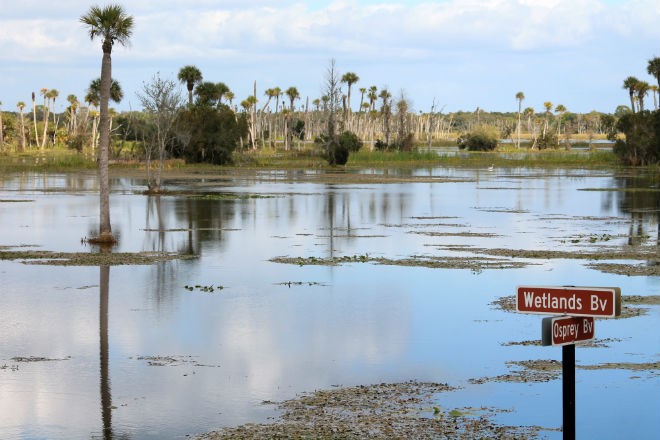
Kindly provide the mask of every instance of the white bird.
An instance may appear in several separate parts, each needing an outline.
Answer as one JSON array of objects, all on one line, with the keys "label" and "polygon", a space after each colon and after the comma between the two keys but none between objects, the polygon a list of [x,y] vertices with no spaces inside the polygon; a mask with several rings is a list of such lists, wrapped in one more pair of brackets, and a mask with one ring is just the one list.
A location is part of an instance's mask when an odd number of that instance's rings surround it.
[{"label": "white bird", "polygon": [[488,167],[488,171],[493,171],[494,169],[494,165],[492,164]]}]

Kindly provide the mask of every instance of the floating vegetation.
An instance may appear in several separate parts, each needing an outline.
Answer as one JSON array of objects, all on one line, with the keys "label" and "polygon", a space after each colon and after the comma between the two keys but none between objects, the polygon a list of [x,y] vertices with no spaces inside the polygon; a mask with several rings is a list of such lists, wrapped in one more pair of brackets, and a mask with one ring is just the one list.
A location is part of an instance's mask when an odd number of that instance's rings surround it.
[{"label": "floating vegetation", "polygon": [[143,361],[147,361],[147,365],[150,366],[163,367],[167,366],[168,367],[184,365],[190,365],[198,367],[219,367],[219,365],[208,365],[199,363],[194,356],[189,356],[171,355],[169,356],[138,356],[137,360]]},{"label": "floating vegetation", "polygon": [[205,194],[193,195],[189,197],[194,200],[237,200],[260,199],[265,199],[279,197],[274,195],[253,194],[239,193],[207,193]]},{"label": "floating vegetation", "polygon": [[524,361],[510,361],[506,363],[509,368],[516,368],[513,372],[493,377],[485,377],[474,379],[468,381],[473,384],[482,384],[488,382],[521,382],[525,383],[532,382],[547,382],[558,379],[561,375],[562,365],[560,361],[554,360],[528,360]]},{"label": "floating vegetation", "polygon": [[324,284],[323,283],[315,282],[292,281],[288,281],[286,282],[276,283],[276,285],[288,286],[289,288],[293,286],[324,286]]},{"label": "floating vegetation", "polygon": [[193,286],[189,285],[185,285],[184,288],[189,291],[199,291],[205,293],[213,293],[217,290],[220,291],[224,289],[225,287],[221,285],[214,286],[212,285],[195,285]]},{"label": "floating vegetation", "polygon": [[[606,338],[602,339],[594,339],[577,343],[580,347],[589,348],[605,348],[609,347],[609,344],[615,342],[620,342],[623,340],[619,338]],[[531,340],[511,342],[506,342],[500,344],[503,346],[542,346],[541,338],[537,340]]]},{"label": "floating vegetation", "polygon": [[491,233],[485,233],[463,232],[442,232],[420,231],[412,231],[408,232],[411,233],[429,236],[438,237],[467,237],[486,238],[490,238],[499,237],[502,235]]},{"label": "floating vegetation", "polygon": [[28,199],[19,200],[17,199],[0,199],[0,203],[17,203],[34,202],[34,200]]},{"label": "floating vegetation", "polygon": [[[607,242],[617,237],[607,234],[591,234],[589,235],[581,234],[573,238],[564,240],[560,240],[561,243],[569,242],[574,244],[582,242],[587,242],[592,244],[598,242]],[[618,236],[623,238],[623,235]]]},{"label": "floating vegetation", "polygon": [[658,256],[659,251],[657,247],[644,247],[608,248],[597,251],[578,251],[538,250],[516,249],[492,248],[494,249],[483,248],[465,247],[454,246],[441,248],[454,251],[468,251],[472,253],[515,258],[538,259],[573,259],[596,260],[646,260]]},{"label": "floating vegetation", "polygon": [[529,211],[524,209],[506,208],[502,207],[502,208],[495,207],[491,208],[484,208],[476,207],[473,209],[484,212],[497,213],[513,213],[520,214],[529,213]]},{"label": "floating vegetation", "polygon": [[636,276],[660,276],[660,265],[654,264],[634,264],[612,263],[591,263],[586,265],[588,267],[606,273],[621,275]]},{"label": "floating vegetation", "polygon": [[484,258],[480,259],[451,257],[437,257],[413,256],[409,258],[399,259],[392,259],[381,257],[371,257],[367,254],[350,256],[319,258],[321,257],[276,257],[268,260],[274,262],[288,264],[295,264],[300,266],[311,265],[316,265],[335,266],[347,263],[371,263],[383,265],[435,268],[454,269],[469,269],[476,273],[486,269],[509,269],[526,267],[530,263],[517,262],[508,260]]},{"label": "floating vegetation", "polygon": [[175,260],[179,259],[183,260],[196,259],[197,255],[162,252],[118,253],[93,253],[71,252],[31,251],[6,251],[0,250],[0,260],[22,260],[21,262],[25,264],[66,266],[104,266],[127,265],[148,265],[166,261]]},{"label": "floating vegetation", "polygon": [[19,356],[11,358],[12,361],[17,362],[29,363],[36,362],[44,362],[63,361],[71,359],[71,356],[67,356],[66,358],[49,358],[38,356]]},{"label": "floating vegetation", "polygon": [[[294,399],[275,404],[283,413],[277,421],[260,424],[248,424],[237,427],[225,428],[202,435],[198,439],[210,440],[242,438],[259,439],[286,438],[356,439],[371,438],[381,439],[392,438],[469,438],[492,439],[512,438],[523,439],[536,438],[540,427],[498,426],[488,418],[498,411],[481,408],[477,411],[487,414],[477,416],[472,408],[444,410],[436,403],[437,394],[455,389],[446,384],[438,383],[424,383],[412,381],[402,383],[361,386],[324,390],[302,395]],[[268,401],[263,404],[274,404]]]}]

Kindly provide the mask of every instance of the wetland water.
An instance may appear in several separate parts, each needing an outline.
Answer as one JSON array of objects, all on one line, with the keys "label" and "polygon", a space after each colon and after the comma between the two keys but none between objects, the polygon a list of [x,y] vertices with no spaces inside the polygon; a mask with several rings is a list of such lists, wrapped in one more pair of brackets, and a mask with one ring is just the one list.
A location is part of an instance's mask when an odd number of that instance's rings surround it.
[{"label": "wetland water", "polygon": [[[435,395],[435,405],[444,409],[490,408],[495,424],[541,427],[540,438],[561,438],[561,379],[517,381],[501,379],[518,368],[511,361],[561,360],[561,348],[529,344],[541,338],[541,316],[511,313],[492,303],[513,294],[517,285],[619,286],[623,295],[653,296],[660,290],[657,262],[658,177],[601,171],[517,169],[484,170],[429,168],[410,171],[374,170],[325,178],[323,172],[259,172],[166,180],[166,187],[174,194],[155,197],[141,195],[145,182],[138,178],[112,178],[111,221],[120,242],[111,252],[183,252],[198,256],[146,265],[41,265],[21,258],[0,260],[0,439],[128,438],[133,439],[183,438],[225,426],[272,421],[279,412],[266,402],[278,402],[314,390],[414,380],[446,383],[459,389]],[[582,438],[656,438],[660,433],[660,315],[658,305],[647,305],[639,316],[623,319],[596,320],[597,345],[576,347],[577,367],[576,376],[577,435]],[[49,174],[25,173],[0,175],[0,251],[99,252],[84,240],[98,229],[97,179],[93,173]],[[512,256],[506,250],[535,251]]]}]

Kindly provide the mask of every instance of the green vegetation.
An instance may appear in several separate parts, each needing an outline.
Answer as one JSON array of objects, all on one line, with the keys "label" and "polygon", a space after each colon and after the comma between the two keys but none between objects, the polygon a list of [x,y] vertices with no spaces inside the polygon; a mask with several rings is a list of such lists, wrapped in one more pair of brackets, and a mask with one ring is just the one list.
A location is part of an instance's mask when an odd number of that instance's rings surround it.
[{"label": "green vegetation", "polygon": [[496,149],[500,135],[499,131],[495,127],[484,125],[482,125],[467,133],[461,134],[457,140],[457,142],[459,149],[466,149],[469,151],[492,151]]}]

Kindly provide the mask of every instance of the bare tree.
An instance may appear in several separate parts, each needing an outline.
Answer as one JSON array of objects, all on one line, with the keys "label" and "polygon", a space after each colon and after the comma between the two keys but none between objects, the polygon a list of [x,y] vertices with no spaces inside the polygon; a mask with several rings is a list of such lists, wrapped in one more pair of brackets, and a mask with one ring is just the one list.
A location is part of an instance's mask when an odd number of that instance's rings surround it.
[{"label": "bare tree", "polygon": [[[180,109],[185,102],[174,80],[162,79],[157,72],[150,81],[144,83],[141,92],[136,93],[153,127],[153,136],[145,141],[145,149],[147,161],[146,165],[148,185],[148,192],[158,194],[161,190],[161,178],[166,152],[166,147],[173,137],[172,129]],[[158,155],[158,164],[155,176],[151,176],[151,156],[155,151]]]}]

